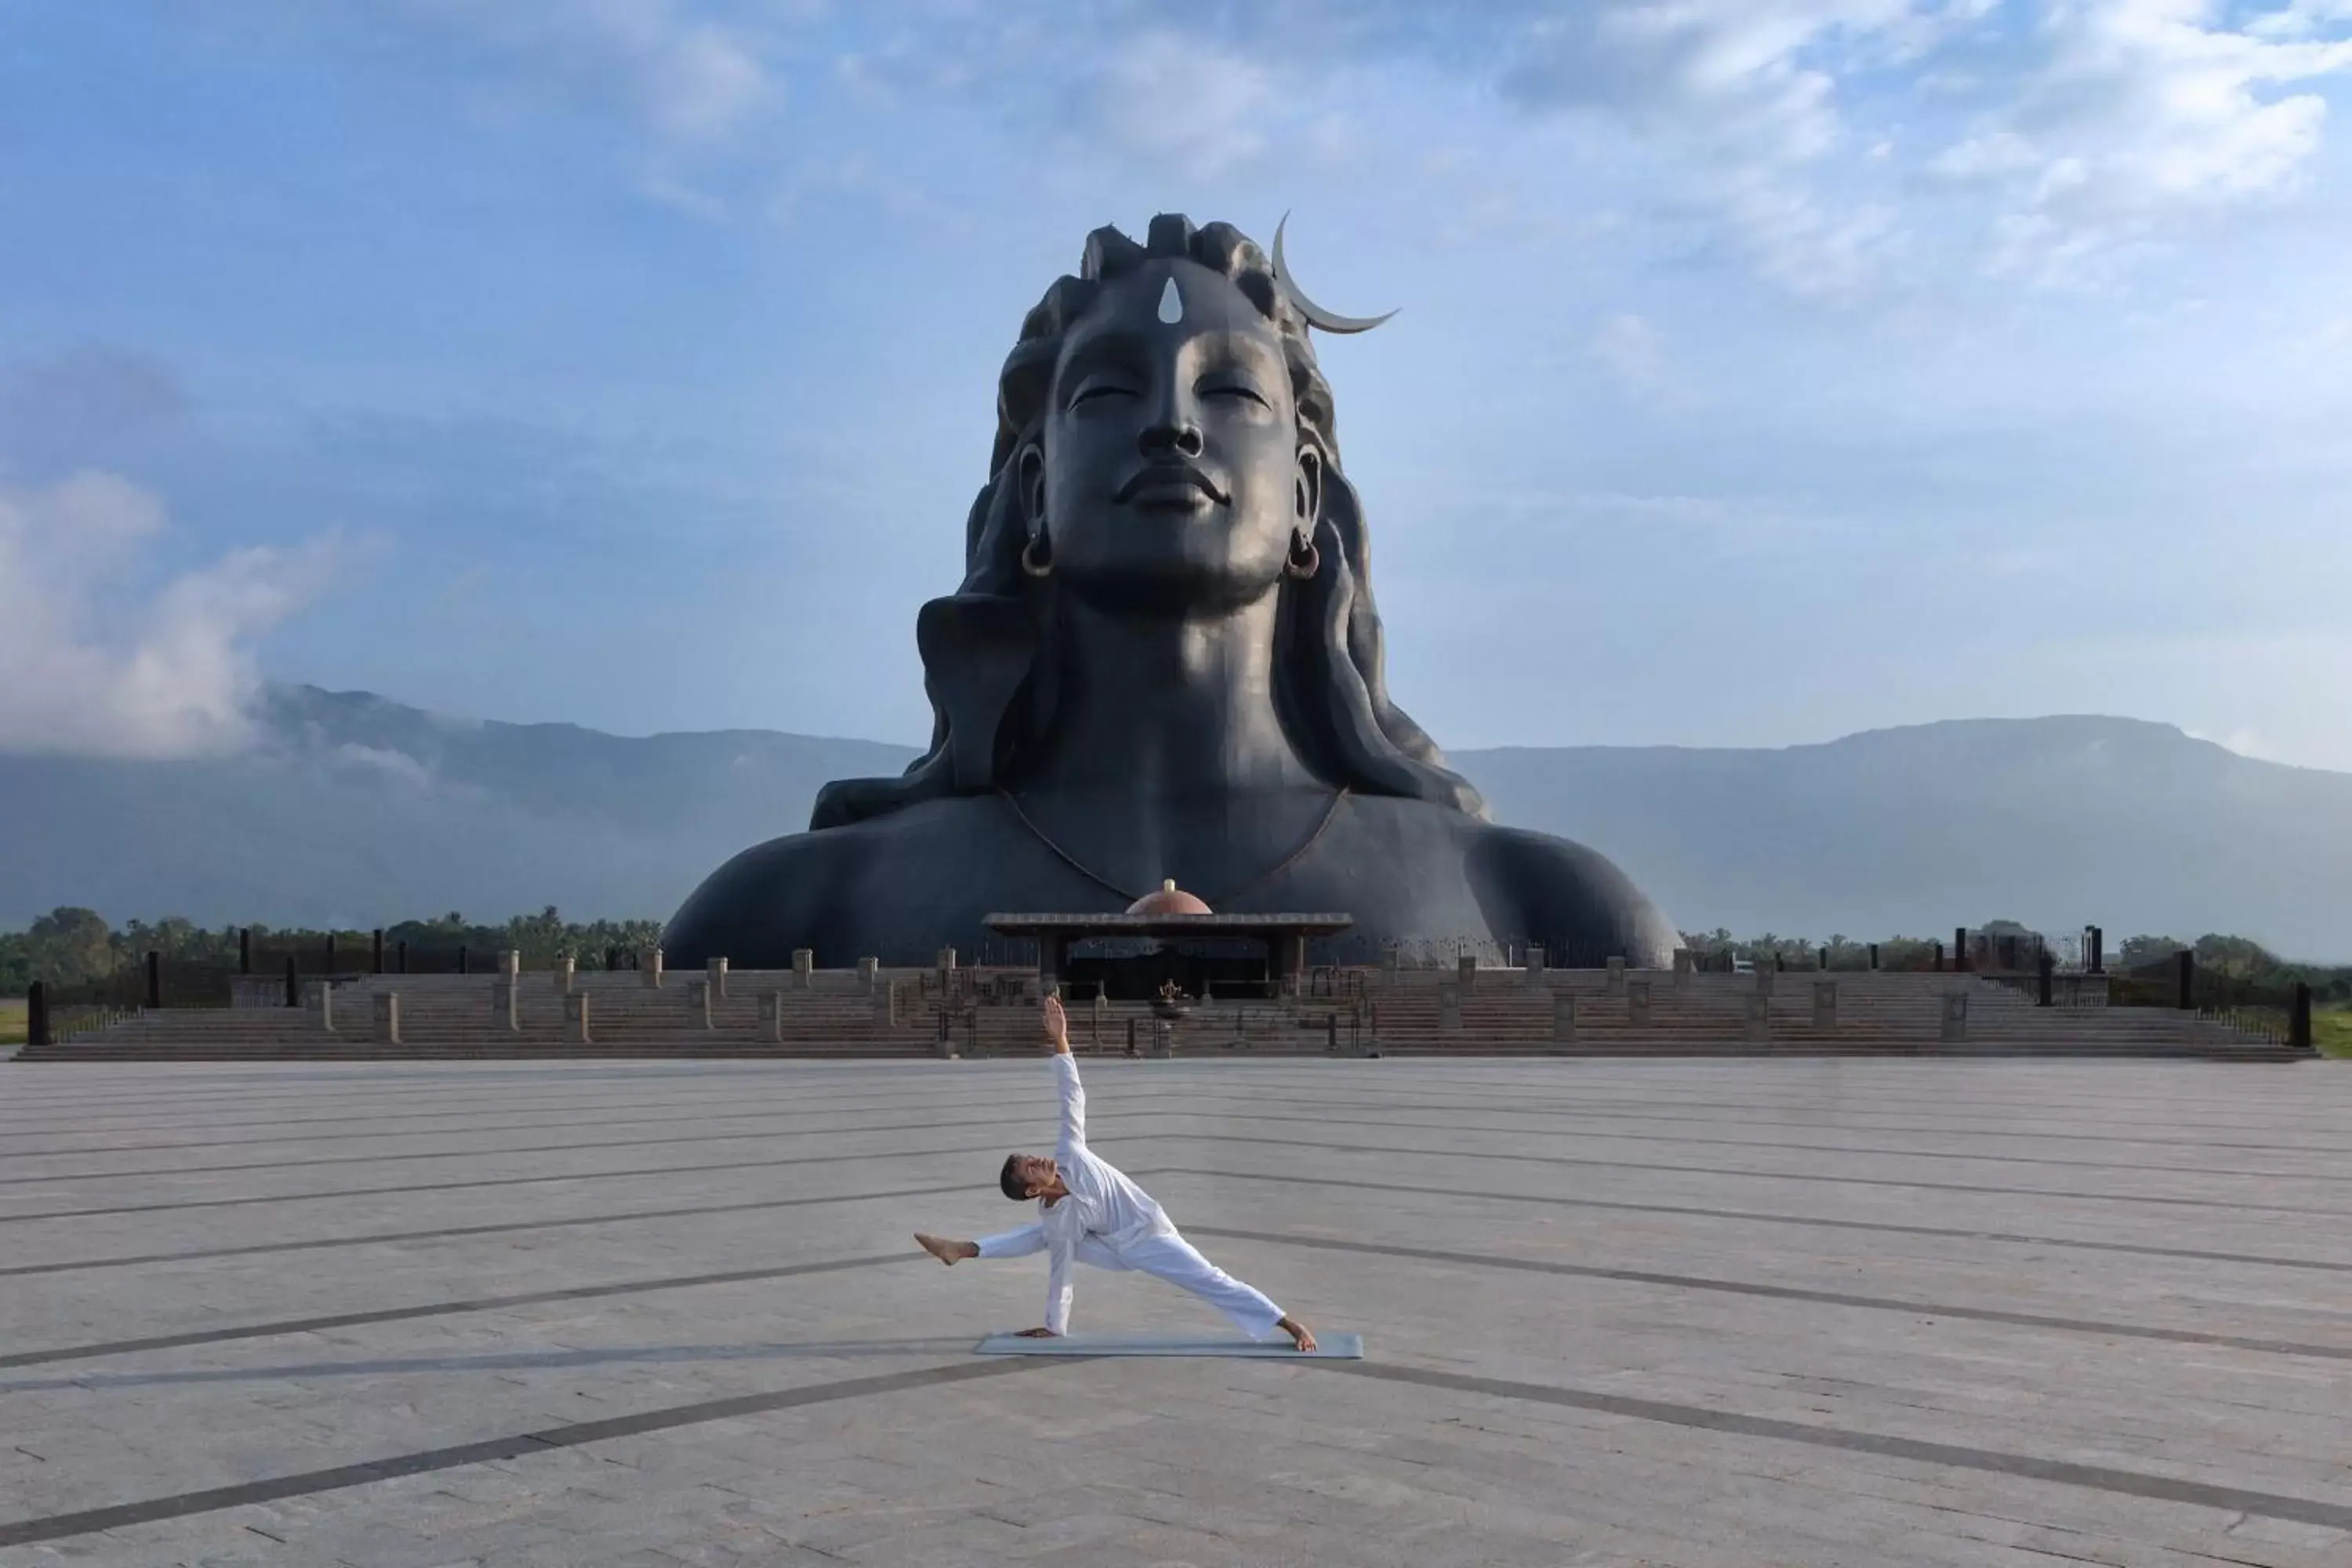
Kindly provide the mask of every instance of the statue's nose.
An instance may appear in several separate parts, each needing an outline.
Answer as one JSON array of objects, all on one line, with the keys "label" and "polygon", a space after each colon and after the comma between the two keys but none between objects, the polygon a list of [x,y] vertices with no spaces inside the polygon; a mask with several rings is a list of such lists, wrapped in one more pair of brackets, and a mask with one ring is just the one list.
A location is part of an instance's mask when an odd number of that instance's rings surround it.
[{"label": "statue's nose", "polygon": [[1199,458],[1203,450],[1203,438],[1200,428],[1189,420],[1172,417],[1153,421],[1139,436],[1140,449],[1147,458],[1158,458],[1173,455],[1190,458]]}]

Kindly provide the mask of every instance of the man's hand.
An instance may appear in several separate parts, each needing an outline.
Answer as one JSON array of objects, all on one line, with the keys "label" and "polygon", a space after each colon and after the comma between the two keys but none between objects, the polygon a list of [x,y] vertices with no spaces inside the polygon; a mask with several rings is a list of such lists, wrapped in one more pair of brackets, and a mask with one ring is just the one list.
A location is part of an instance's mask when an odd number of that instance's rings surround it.
[{"label": "man's hand", "polygon": [[1019,1331],[1015,1337],[1031,1338],[1044,1338],[1061,1337],[1049,1328],[1041,1327]]},{"label": "man's hand", "polygon": [[1058,995],[1048,994],[1044,998],[1041,1007],[1041,1023],[1045,1041],[1054,1054],[1068,1054],[1067,1017]]}]

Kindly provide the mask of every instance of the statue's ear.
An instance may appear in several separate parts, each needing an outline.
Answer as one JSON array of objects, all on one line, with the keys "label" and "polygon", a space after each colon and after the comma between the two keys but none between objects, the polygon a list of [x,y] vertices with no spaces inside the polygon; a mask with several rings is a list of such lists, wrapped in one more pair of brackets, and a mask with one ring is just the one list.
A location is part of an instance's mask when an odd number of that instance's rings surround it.
[{"label": "statue's ear", "polygon": [[947,724],[947,747],[956,792],[974,793],[993,787],[998,738],[1007,712],[1035,664],[1041,641],[1033,609],[1019,600],[978,595],[961,595],[929,601],[919,613],[917,632],[927,691]]},{"label": "statue's ear", "polygon": [[1323,484],[1323,464],[1320,450],[1309,443],[1302,443],[1297,449],[1295,507],[1298,523],[1308,530],[1310,538],[1314,525],[1320,519]]},{"label": "statue's ear", "polygon": [[1020,496],[1024,510],[1028,532],[1033,535],[1038,531],[1045,515],[1045,463],[1040,442],[1032,441],[1023,447],[1015,459]]}]

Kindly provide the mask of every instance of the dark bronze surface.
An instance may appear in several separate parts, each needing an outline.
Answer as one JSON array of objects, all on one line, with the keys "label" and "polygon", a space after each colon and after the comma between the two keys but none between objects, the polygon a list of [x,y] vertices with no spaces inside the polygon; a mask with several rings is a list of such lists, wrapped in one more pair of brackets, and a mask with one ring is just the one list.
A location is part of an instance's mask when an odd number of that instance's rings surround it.
[{"label": "dark bronze surface", "polygon": [[922,606],[916,630],[936,721],[929,752],[899,778],[838,781],[820,795],[809,830],[749,848],[710,876],[675,915],[663,943],[675,967],[725,955],[738,967],[786,968],[796,947],[837,968],[864,956],[925,964],[941,946],[980,951],[992,911],[1121,910],[1118,889],[1243,889],[1212,901],[1221,913],[1344,910],[1353,925],[1318,942],[1318,959],[1371,961],[1389,941],[1431,947],[1543,944],[1554,963],[1668,965],[1675,928],[1612,863],[1581,845],[1492,824],[1480,796],[1387,693],[1361,504],[1340,468],[1330,389],[1317,366],[1298,292],[1237,229],[1161,215],[1140,244],[1108,227],[1089,237],[1078,276],[1060,279],[1029,314],[1001,376],[992,474],[966,521],[966,571],[959,592]]}]

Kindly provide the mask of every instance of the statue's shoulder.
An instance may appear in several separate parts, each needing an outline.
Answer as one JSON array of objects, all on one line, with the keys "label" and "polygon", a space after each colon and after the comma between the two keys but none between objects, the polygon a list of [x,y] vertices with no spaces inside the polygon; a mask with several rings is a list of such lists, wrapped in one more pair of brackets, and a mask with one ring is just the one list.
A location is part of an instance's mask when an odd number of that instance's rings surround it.
[{"label": "statue's shoulder", "polygon": [[[673,916],[662,937],[667,961],[676,967],[694,967],[711,956],[729,955],[738,967],[785,967],[794,948],[814,946],[807,934],[825,928],[827,911],[837,904],[847,868],[856,859],[860,825],[774,837],[738,853],[708,876]],[[754,963],[740,951],[749,945],[760,949],[765,961]]]},{"label": "statue's shoulder", "polygon": [[1611,956],[1623,955],[1634,967],[1668,968],[1680,936],[1662,910],[1610,858],[1588,846],[1538,832],[1472,821],[1462,829],[1466,870],[1495,915],[1507,917],[1521,938],[1554,948],[1553,963],[1597,967]]},{"label": "statue's shoulder", "polygon": [[985,804],[944,798],[855,823],[776,837],[745,849],[711,872],[681,906],[665,931],[663,944],[668,963],[684,969],[724,952],[738,968],[787,968],[793,950],[808,947],[828,963],[845,942],[862,952],[870,941],[871,887],[902,885],[908,871],[922,867],[969,830],[962,820]]}]

